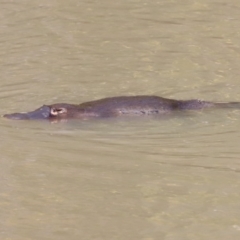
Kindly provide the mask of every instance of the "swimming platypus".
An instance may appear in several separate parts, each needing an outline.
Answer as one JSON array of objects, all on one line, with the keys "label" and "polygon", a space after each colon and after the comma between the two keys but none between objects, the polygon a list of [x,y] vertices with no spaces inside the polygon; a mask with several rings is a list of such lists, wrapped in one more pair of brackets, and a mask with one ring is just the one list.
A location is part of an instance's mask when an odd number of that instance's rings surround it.
[{"label": "swimming platypus", "polygon": [[59,103],[51,105],[45,105],[33,111],[24,113],[17,113],[7,114],[3,116],[10,119],[26,120],[27,119],[46,119],[54,121],[66,119],[85,119],[98,118],[115,117],[123,115],[151,115],[164,114],[169,113],[174,111],[191,110],[197,110],[207,108],[240,108],[240,102],[212,102],[197,100],[196,99],[190,100],[177,100],[164,98],[156,96],[121,96],[117,97],[105,98],[93,101],[76,104]]}]

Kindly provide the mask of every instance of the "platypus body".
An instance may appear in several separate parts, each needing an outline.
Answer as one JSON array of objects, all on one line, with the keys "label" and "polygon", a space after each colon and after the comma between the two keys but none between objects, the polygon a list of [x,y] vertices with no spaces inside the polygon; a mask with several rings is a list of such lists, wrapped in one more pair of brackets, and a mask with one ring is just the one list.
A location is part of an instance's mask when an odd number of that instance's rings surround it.
[{"label": "platypus body", "polygon": [[105,98],[93,101],[87,102],[82,103],[77,105],[75,104],[59,103],[51,105],[45,105],[33,111],[24,113],[17,113],[7,114],[3,116],[10,119],[24,120],[29,119],[46,119],[50,120],[55,121],[66,119],[85,119],[98,118],[115,117],[123,115],[149,115],[164,114],[169,113],[174,111],[193,110],[197,110],[207,108],[240,108],[240,102],[228,102],[222,103],[203,101],[194,99],[192,100],[177,100],[164,98],[156,96],[121,96],[115,97]]}]

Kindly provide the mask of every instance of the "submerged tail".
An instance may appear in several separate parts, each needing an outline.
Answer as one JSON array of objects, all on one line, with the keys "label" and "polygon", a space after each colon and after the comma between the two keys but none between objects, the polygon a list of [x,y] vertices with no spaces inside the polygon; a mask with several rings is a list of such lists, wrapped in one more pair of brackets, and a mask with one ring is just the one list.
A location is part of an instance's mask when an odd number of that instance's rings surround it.
[{"label": "submerged tail", "polygon": [[178,108],[184,110],[197,110],[206,108],[210,108],[215,106],[215,103],[214,102],[210,102],[198,100],[197,99],[193,99],[191,100],[187,100],[179,101],[179,103]]},{"label": "submerged tail", "polygon": [[204,101],[193,99],[194,100],[190,100],[180,101],[178,107],[180,109],[191,110],[195,110],[207,108],[215,108],[213,107],[220,108],[225,108],[240,109],[240,102],[212,102]]},{"label": "submerged tail", "polygon": [[213,104],[216,105],[214,106],[221,108],[227,108],[240,109],[240,102],[217,102]]}]

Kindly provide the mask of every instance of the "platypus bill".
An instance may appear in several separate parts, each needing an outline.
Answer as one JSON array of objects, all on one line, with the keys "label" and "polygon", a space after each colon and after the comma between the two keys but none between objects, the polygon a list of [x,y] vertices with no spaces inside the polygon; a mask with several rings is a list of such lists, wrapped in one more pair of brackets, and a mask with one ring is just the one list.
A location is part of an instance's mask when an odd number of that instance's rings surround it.
[{"label": "platypus bill", "polygon": [[93,101],[76,104],[59,103],[51,105],[45,105],[33,111],[22,113],[17,113],[7,114],[2,116],[9,119],[22,120],[47,119],[53,121],[72,119],[87,119],[98,118],[115,117],[123,115],[152,115],[169,113],[175,111],[194,110],[198,110],[206,108],[240,108],[240,102],[211,102],[198,100],[194,99],[190,100],[177,100],[164,98],[156,96],[146,96],[124,96],[105,98]]}]

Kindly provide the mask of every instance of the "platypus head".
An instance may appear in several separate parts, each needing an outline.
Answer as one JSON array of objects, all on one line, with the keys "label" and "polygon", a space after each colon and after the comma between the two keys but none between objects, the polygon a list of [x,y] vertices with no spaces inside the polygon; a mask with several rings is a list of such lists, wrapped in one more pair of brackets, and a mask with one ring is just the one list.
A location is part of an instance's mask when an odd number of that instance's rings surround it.
[{"label": "platypus head", "polygon": [[75,113],[78,112],[77,107],[76,105],[68,104],[64,103],[60,103],[58,104],[48,105],[44,105],[41,107],[33,111],[22,113],[18,113],[6,114],[2,116],[9,119],[20,120],[38,120],[45,119],[52,120],[52,121],[64,119],[73,118]]}]

